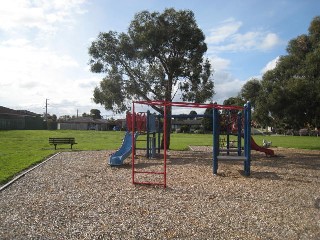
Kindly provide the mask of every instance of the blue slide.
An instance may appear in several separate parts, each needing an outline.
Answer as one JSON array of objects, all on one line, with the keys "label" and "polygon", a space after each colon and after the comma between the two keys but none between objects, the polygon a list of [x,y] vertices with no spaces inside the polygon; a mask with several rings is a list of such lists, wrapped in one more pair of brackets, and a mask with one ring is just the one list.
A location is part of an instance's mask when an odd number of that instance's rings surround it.
[{"label": "blue slide", "polygon": [[[117,166],[122,165],[124,160],[131,154],[132,150],[132,133],[130,132],[126,132],[126,134],[123,140],[122,145],[117,151],[110,156],[109,163],[110,166]],[[138,136],[138,133],[136,131],[134,138],[135,140]]]}]

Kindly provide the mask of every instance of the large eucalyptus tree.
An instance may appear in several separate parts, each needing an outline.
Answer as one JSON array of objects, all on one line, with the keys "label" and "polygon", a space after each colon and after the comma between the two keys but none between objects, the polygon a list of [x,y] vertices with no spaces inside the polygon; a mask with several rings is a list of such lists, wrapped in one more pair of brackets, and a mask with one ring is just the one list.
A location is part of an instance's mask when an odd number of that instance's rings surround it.
[{"label": "large eucalyptus tree", "polygon": [[[131,101],[136,99],[145,100],[164,100],[169,102],[173,100],[175,89],[181,89],[182,99],[186,101],[204,102],[214,95],[211,65],[204,55],[207,50],[204,34],[198,26],[192,11],[186,10],[177,11],[171,8],[161,13],[144,11],[137,13],[132,20],[127,33],[119,33],[112,31],[100,33],[95,41],[93,41],[89,49],[91,72],[105,73],[105,77],[101,81],[99,86],[94,89],[94,102],[99,103],[109,110],[119,113],[127,110]],[[169,122],[167,143],[170,144],[171,123]],[[158,113],[163,114],[163,108],[156,106],[152,106]],[[172,109],[168,106],[167,113],[171,113]]]}]

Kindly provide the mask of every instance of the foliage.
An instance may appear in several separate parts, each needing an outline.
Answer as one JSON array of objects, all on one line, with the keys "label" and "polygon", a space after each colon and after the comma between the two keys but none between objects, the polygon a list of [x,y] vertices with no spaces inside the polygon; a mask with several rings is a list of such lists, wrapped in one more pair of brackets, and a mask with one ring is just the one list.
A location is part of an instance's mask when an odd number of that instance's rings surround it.
[{"label": "foliage", "polygon": [[102,119],[101,113],[100,110],[96,109],[91,109],[90,111],[90,115],[91,115],[93,119]]},{"label": "foliage", "polygon": [[209,131],[212,132],[213,128],[213,109],[211,108],[207,108],[204,113],[204,115],[211,115],[209,116],[205,116],[202,120],[202,124],[204,128],[205,131]]},{"label": "foliage", "polygon": [[190,131],[190,127],[191,129],[190,125],[183,125],[180,127],[180,131],[183,133],[189,133]]},{"label": "foliage", "polygon": [[262,86],[260,81],[259,80],[254,78],[246,82],[243,86],[240,93],[241,96],[244,101],[245,102],[250,101],[253,109],[255,108],[257,100],[258,100],[262,90]]},{"label": "foliage", "polygon": [[269,111],[267,108],[266,104],[265,104],[267,100],[264,95],[263,92],[263,88],[262,84],[260,80],[253,78],[255,79],[248,80],[246,84],[244,84],[240,92],[240,97],[243,102],[244,103],[248,101],[250,101],[252,106],[253,111],[252,115],[252,119],[255,124],[253,125],[264,126],[269,126],[272,124],[272,120],[270,116],[269,115]]},{"label": "foliage", "polygon": [[314,18],[310,25],[308,35],[301,35],[291,40],[288,45],[287,49],[288,55],[280,57],[276,67],[264,74],[261,83],[262,88],[261,93],[256,101],[256,110],[267,119],[270,115],[276,125],[284,125],[296,129],[302,128],[306,126],[313,127],[320,127],[320,108],[319,104],[320,100],[320,39],[319,35],[320,23],[320,16]]},{"label": "foliage", "polygon": [[[89,49],[91,70],[98,73],[103,72],[107,74],[98,88],[94,90],[94,102],[104,104],[107,109],[118,112],[122,112],[126,110],[126,100],[132,97],[148,100],[154,99],[171,101],[172,95],[172,88],[180,83],[179,87],[183,92],[183,100],[202,102],[213,96],[213,84],[210,79],[211,73],[209,60],[203,61],[203,56],[207,49],[204,35],[195,22],[194,16],[191,11],[176,11],[173,9],[166,9],[163,13],[143,11],[137,14],[129,27],[128,33],[117,33],[111,31],[107,33],[100,33],[97,40],[93,42]],[[158,108],[156,110],[162,113]]]},{"label": "foliage", "polygon": [[247,82],[242,88],[238,98],[247,101],[251,101],[253,108],[252,120],[262,126],[273,126],[277,128],[286,129],[314,128],[320,126],[320,106],[316,103],[320,102],[320,41],[319,37],[320,21],[320,17],[315,17],[310,25],[308,35],[302,35],[290,41],[287,47],[288,55],[280,57],[275,68],[265,73],[261,81],[254,79]]},{"label": "foliage", "polygon": [[231,97],[225,100],[224,99],[223,105],[238,106],[242,106],[247,102],[245,101],[239,96],[236,97]]},{"label": "foliage", "polygon": [[[175,87],[181,90],[183,101],[203,102],[213,97],[213,82],[211,78],[211,66],[209,60],[202,58],[207,49],[204,35],[197,25],[192,11],[185,10],[177,11],[171,8],[166,10],[162,13],[143,11],[136,14],[129,27],[127,33],[119,33],[111,31],[99,34],[97,40],[93,41],[89,49],[91,72],[107,74],[94,90],[94,102],[101,104],[107,109],[118,113],[128,110],[128,104],[132,99],[155,100],[163,100],[171,102],[173,98],[173,91]],[[152,106],[158,113],[163,114],[163,109],[157,106]],[[167,107],[167,114],[171,114],[171,107]],[[169,134],[172,126],[169,121],[168,132]]]},{"label": "foliage", "polygon": [[47,114],[47,120],[49,120],[49,119],[53,121],[53,122],[57,121],[57,117],[54,113],[53,115]]},{"label": "foliage", "polygon": [[191,110],[189,114],[189,119],[195,119],[197,116],[197,112],[195,110]]}]

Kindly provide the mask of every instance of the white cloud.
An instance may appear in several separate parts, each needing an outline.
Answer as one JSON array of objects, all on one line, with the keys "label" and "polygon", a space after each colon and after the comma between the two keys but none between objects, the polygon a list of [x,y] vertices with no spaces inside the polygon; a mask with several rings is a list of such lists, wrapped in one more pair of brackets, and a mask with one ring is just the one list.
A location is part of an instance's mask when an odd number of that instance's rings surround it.
[{"label": "white cloud", "polygon": [[[76,108],[86,109],[97,108],[95,104],[91,102],[93,86],[99,79],[90,76],[85,70],[84,63],[80,62],[68,52],[62,49],[56,50],[53,43],[56,41],[51,33],[56,33],[57,29],[73,27],[76,15],[84,13],[82,7],[85,0],[53,0],[49,1],[45,0],[14,0],[3,3],[0,9],[0,61],[1,71],[0,94],[0,103],[4,106],[19,109],[26,109],[42,114],[45,101],[46,98],[50,99],[50,114],[74,114]],[[68,101],[69,105],[63,105]],[[78,76],[82,76],[80,80]]]},{"label": "white cloud", "polygon": [[12,0],[3,2],[1,5],[0,12],[0,30],[9,31],[20,30],[25,28],[29,29],[34,28],[42,31],[49,32],[55,31],[57,26],[54,24],[61,23],[66,23],[72,21],[72,17],[74,13],[83,13],[83,10],[81,10],[81,6],[84,2],[84,0],[70,0],[66,1],[60,0],[53,0],[49,1],[43,0],[38,1],[26,0]]},{"label": "white cloud", "polygon": [[261,70],[261,74],[263,74],[269,70],[271,70],[275,68],[280,58],[279,56],[274,59],[268,62],[265,67]]},{"label": "white cloud", "polygon": [[[234,53],[248,51],[264,51],[269,50],[282,42],[276,33],[265,31],[248,31],[244,32],[242,31],[243,23],[232,18],[223,22],[216,27],[210,30],[210,35],[205,39],[208,44],[208,51],[210,60],[214,69],[213,75],[216,94],[213,99],[219,103],[223,103],[224,100],[228,98],[237,96],[243,85],[247,81],[241,81],[230,73],[231,60],[223,58],[219,56],[222,52],[232,52]],[[276,59],[266,66],[263,71],[270,69],[275,66]]]},{"label": "white cloud", "polygon": [[231,61],[229,59],[225,59],[217,56],[212,55],[214,56],[210,56],[210,61],[212,66],[215,72],[216,71],[220,71],[228,69],[229,66]]},{"label": "white cloud", "polygon": [[0,46],[7,47],[22,47],[26,46],[31,42],[25,38],[16,38],[14,39],[10,39],[0,42]]},{"label": "white cloud", "polygon": [[281,42],[278,36],[274,33],[268,33],[264,38],[263,40],[262,38],[261,49],[267,50],[270,49],[275,46]]},{"label": "white cloud", "polygon": [[225,21],[218,27],[210,30],[210,36],[206,39],[209,44],[218,44],[224,41],[229,37],[238,32],[238,31],[242,24],[242,22],[233,20],[232,18]]},{"label": "white cloud", "polygon": [[58,102],[67,99],[77,101],[79,105],[89,103],[93,93],[87,88],[80,88],[78,84],[83,84],[88,81],[92,85],[99,80],[94,78],[86,79],[77,79],[77,72],[82,70],[83,68],[74,58],[69,55],[50,50],[50,49],[33,46],[29,42],[22,40],[5,41],[4,43],[0,42],[0,65],[2,69],[2,76],[0,92],[0,102],[9,106],[22,106],[27,105],[34,106],[35,109],[39,108],[39,104],[43,106],[44,99],[48,98]]},{"label": "white cloud", "polygon": [[215,90],[216,94],[214,97],[214,101],[215,101],[220,104],[222,104],[224,100],[225,100],[230,97],[234,97],[237,96],[241,89],[244,83],[245,82],[241,81],[233,76],[229,73],[224,71],[218,71],[213,74],[215,86]]},{"label": "white cloud", "polygon": [[235,52],[242,51],[261,50],[263,51],[271,49],[275,46],[281,43],[280,38],[275,33],[264,31],[255,31],[241,32],[242,22],[232,19],[227,20],[222,23],[217,27],[210,30],[210,35],[206,39],[208,46],[209,52],[216,53],[226,51]]}]

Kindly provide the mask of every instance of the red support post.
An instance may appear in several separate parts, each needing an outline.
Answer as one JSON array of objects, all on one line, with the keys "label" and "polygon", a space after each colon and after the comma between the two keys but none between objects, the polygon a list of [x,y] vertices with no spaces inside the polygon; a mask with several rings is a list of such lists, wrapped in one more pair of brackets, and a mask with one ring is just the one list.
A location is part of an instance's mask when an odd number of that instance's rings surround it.
[{"label": "red support post", "polygon": [[166,132],[167,128],[167,105],[165,101],[164,106],[164,123],[163,130],[164,146],[164,188],[166,188],[166,168],[167,152],[167,130]]},{"label": "red support post", "polygon": [[134,139],[135,135],[135,110],[134,101],[132,104],[132,116],[131,125],[132,137],[131,135],[132,139],[132,183],[135,184],[135,166],[134,168],[135,162],[135,137]]}]

